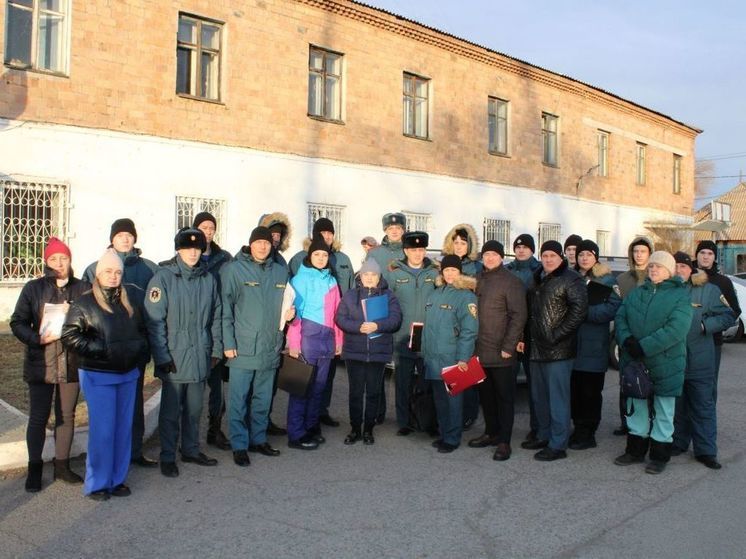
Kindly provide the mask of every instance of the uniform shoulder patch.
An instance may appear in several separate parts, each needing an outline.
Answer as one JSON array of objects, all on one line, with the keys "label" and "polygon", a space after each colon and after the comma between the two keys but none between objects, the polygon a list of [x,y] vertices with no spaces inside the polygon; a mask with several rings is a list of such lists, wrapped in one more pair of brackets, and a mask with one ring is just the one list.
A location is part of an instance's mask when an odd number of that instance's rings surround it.
[{"label": "uniform shoulder patch", "polygon": [[469,303],[467,306],[470,314],[476,319],[477,317],[477,305],[473,303]]},{"label": "uniform shoulder patch", "polygon": [[621,292],[619,286],[616,284],[615,283],[612,287],[612,288],[614,292],[617,296],[621,297]]},{"label": "uniform shoulder patch", "polygon": [[149,291],[148,295],[149,299],[152,303],[158,303],[161,299],[162,292],[160,287],[152,287]]},{"label": "uniform shoulder patch", "polygon": [[722,293],[720,296],[720,301],[725,305],[730,308],[730,306],[726,298]]}]

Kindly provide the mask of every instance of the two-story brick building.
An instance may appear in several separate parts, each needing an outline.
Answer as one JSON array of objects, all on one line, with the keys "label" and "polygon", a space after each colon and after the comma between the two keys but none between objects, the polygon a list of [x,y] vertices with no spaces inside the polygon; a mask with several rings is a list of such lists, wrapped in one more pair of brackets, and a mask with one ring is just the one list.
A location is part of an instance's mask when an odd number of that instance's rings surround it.
[{"label": "two-story brick building", "polygon": [[220,217],[219,242],[233,252],[244,242],[261,214],[276,210],[287,212],[295,228],[291,251],[298,250],[314,216],[330,215],[354,260],[361,258],[358,242],[364,235],[380,236],[380,216],[387,211],[407,211],[413,228],[428,229],[436,247],[453,224],[464,221],[474,224],[482,235],[506,241],[526,231],[542,240],[576,233],[598,240],[603,254],[623,254],[630,237],[644,232],[647,221],[689,223],[693,204],[694,144],[698,129],[600,89],[372,7],[348,0],[123,0],[98,2],[71,0],[4,0],[0,11],[4,65],[0,77],[0,182],[3,188],[1,314],[7,315],[21,282],[38,273],[42,246],[49,233],[68,237],[79,271],[107,245],[110,222],[125,215],[135,219],[145,256],[158,261],[171,255],[174,229],[205,207]]}]

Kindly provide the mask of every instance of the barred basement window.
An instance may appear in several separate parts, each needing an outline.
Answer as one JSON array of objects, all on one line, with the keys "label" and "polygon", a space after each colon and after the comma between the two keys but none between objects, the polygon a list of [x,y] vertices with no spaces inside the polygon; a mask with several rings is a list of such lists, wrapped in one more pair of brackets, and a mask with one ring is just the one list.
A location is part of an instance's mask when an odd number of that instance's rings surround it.
[{"label": "barred basement window", "polygon": [[538,242],[536,246],[537,250],[540,250],[541,245],[546,241],[551,240],[562,242],[561,224],[551,223],[539,223],[538,238]]},{"label": "barred basement window", "polygon": [[402,213],[406,216],[407,231],[420,231],[427,232],[429,235],[431,228],[431,214],[415,212],[410,212],[402,209]]},{"label": "barred basement window", "polygon": [[510,240],[510,221],[508,220],[485,218],[483,224],[483,241],[494,240],[499,241],[505,249],[509,249],[511,247]]},{"label": "barred basement window", "polygon": [[307,229],[309,238],[312,235],[313,225],[317,219],[324,217],[332,221],[335,229],[335,239],[342,241],[343,219],[343,214],[345,207],[340,205],[323,204],[317,203],[308,203],[308,220]]},{"label": "barred basement window", "polygon": [[0,185],[2,192],[2,219],[0,223],[2,230],[2,245],[0,249],[2,268],[0,280],[5,282],[24,281],[43,275],[43,252],[49,237],[54,236],[65,240],[67,235],[67,186],[63,184],[1,180]]},{"label": "barred basement window", "polygon": [[8,0],[6,13],[5,46],[4,63],[9,66],[21,69],[32,69],[64,74],[68,72],[69,44],[69,0]]},{"label": "barred basement window", "polygon": [[599,246],[600,256],[610,256],[610,232],[603,230],[596,230],[596,244]]},{"label": "barred basement window", "polygon": [[308,107],[308,115],[330,120],[341,121],[342,62],[342,54],[337,53],[314,47],[310,47],[309,60]]},{"label": "barred basement window", "polygon": [[176,196],[176,231],[184,227],[189,227],[193,224],[194,218],[198,213],[205,211],[210,213],[216,218],[217,224],[216,232],[213,240],[219,245],[221,245],[225,236],[225,200],[219,199],[179,196]]},{"label": "barred basement window", "polygon": [[176,93],[216,101],[220,100],[220,56],[222,23],[215,22],[179,13],[177,44],[177,76]]}]

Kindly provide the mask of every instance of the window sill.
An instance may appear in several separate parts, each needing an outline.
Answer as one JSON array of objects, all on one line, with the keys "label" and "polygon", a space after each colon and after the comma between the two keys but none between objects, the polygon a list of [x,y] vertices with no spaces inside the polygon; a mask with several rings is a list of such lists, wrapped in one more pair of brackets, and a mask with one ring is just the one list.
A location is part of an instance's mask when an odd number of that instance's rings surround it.
[{"label": "window sill", "polygon": [[542,162],[543,166],[553,169],[558,169],[560,168],[558,164],[553,164],[545,162]]},{"label": "window sill", "polygon": [[69,75],[62,72],[55,71],[36,68],[32,66],[24,66],[12,64],[5,62],[5,67],[11,70],[22,72],[26,72],[43,75],[47,76],[60,78],[69,79]]},{"label": "window sill", "polygon": [[511,158],[511,154],[506,152],[506,153],[488,150],[488,154],[492,156],[500,157],[504,158],[509,159]]},{"label": "window sill", "polygon": [[430,138],[428,137],[424,137],[403,133],[403,134],[404,137],[413,139],[427,142],[431,142],[434,141]]},{"label": "window sill", "polygon": [[219,100],[215,100],[207,98],[177,92],[176,95],[181,98],[191,100],[203,102],[221,106],[225,106],[225,103]]},{"label": "window sill", "polygon": [[317,115],[307,114],[308,118],[321,122],[339,125],[345,126],[345,122],[342,120],[329,118]]}]

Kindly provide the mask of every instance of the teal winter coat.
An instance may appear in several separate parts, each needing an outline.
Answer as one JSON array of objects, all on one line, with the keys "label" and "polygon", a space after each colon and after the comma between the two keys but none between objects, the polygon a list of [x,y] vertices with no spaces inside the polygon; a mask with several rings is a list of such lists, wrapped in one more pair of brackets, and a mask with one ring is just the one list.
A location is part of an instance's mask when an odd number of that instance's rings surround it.
[{"label": "teal winter coat", "polygon": [[521,280],[527,290],[532,286],[534,279],[534,273],[541,267],[541,263],[533,256],[528,259],[523,261],[515,260],[505,264],[505,268],[509,270]]},{"label": "teal winter coat", "polygon": [[439,275],[438,267],[434,262],[427,258],[423,262],[422,268],[415,270],[411,269],[404,261],[397,261],[392,264],[392,270],[389,276],[388,285],[399,301],[402,313],[402,322],[399,331],[394,334],[394,352],[406,357],[415,358],[418,354],[409,350],[408,345],[412,322],[424,323],[425,313],[425,305],[429,296],[435,288],[435,281]]},{"label": "teal winter coat", "polygon": [[691,325],[693,312],[690,299],[689,290],[679,277],[675,276],[656,285],[649,279],[626,295],[615,318],[616,339],[621,350],[620,371],[632,359],[623,344],[628,337],[633,336],[637,339],[644,352],[643,361],[650,372],[654,385],[654,392],[657,396],[670,397],[681,395],[683,385],[686,362],[686,338]]},{"label": "teal winter coat", "polygon": [[402,242],[389,242],[387,235],[378,247],[371,249],[367,254],[366,260],[372,258],[377,262],[381,270],[383,276],[387,281],[391,288],[391,274],[394,267],[397,263],[405,258],[402,246]]}]

